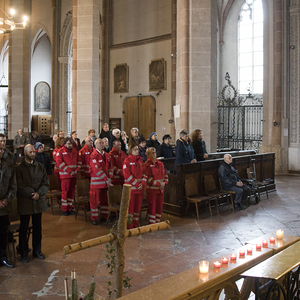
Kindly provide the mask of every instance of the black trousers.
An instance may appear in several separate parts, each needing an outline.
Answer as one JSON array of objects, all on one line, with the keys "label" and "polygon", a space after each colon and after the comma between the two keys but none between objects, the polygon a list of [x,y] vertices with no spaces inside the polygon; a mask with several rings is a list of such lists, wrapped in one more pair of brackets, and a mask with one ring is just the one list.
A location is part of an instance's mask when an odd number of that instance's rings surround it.
[{"label": "black trousers", "polygon": [[28,252],[28,244],[27,235],[28,227],[31,215],[32,219],[33,230],[32,235],[32,243],[33,253],[40,253],[41,251],[42,230],[41,221],[42,217],[42,213],[37,213],[39,214],[27,215],[20,215],[20,222],[19,243],[19,248],[21,256],[27,256]]},{"label": "black trousers", "polygon": [[6,259],[6,251],[7,233],[7,229],[9,221],[9,216],[7,215],[3,215],[5,216],[0,216],[0,259],[2,260]]}]

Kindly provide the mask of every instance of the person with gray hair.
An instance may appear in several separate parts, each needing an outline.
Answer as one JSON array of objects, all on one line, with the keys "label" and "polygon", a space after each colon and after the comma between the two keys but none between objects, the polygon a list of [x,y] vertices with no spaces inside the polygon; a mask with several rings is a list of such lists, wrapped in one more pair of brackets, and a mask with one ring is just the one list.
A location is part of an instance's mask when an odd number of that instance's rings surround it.
[{"label": "person with gray hair", "polygon": [[121,150],[126,153],[126,147],[124,142],[122,138],[121,137],[121,131],[118,129],[116,128],[112,130],[112,136],[110,140],[109,141],[109,150],[111,151],[113,147],[113,143],[116,139],[117,140],[121,142]]},{"label": "person with gray hair", "polygon": [[131,136],[128,141],[128,148],[131,147],[131,148],[135,146],[139,146],[139,141],[138,143],[139,137],[139,131],[137,127],[134,127],[130,130]]},{"label": "person with gray hair", "polygon": [[229,153],[224,155],[224,160],[221,164],[218,170],[218,175],[220,179],[222,185],[222,189],[225,190],[230,191],[234,191],[236,195],[234,202],[235,202],[235,210],[238,210],[236,211],[247,209],[245,208],[247,207],[242,204],[242,200],[246,200],[247,198],[250,194],[250,190],[248,186],[244,185],[239,176],[237,171],[232,165],[232,157]]},{"label": "person with gray hair", "polygon": [[185,163],[192,163],[196,162],[194,151],[189,138],[189,134],[186,130],[182,130],[180,133],[180,137],[176,142],[176,146],[175,150],[176,156],[174,169],[176,173],[176,169],[177,165]]}]

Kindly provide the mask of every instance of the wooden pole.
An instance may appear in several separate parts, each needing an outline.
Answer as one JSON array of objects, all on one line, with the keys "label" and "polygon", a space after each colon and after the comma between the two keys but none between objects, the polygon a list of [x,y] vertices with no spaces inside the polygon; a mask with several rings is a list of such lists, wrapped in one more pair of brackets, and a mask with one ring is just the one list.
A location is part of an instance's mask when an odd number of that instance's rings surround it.
[{"label": "wooden pole", "polygon": [[[68,245],[63,248],[64,255],[65,255],[86,249],[91,247],[100,245],[116,239],[116,235],[114,234],[109,234],[104,236],[103,236],[77,243]],[[149,225],[144,226],[132,229],[126,231],[126,237],[132,237],[161,230],[168,229],[170,226],[170,222],[171,221],[167,220],[166,221]]]},{"label": "wooden pole", "polygon": [[121,201],[119,218],[117,228],[116,251],[115,277],[114,282],[114,300],[122,296],[123,282],[123,276],[125,256],[125,243],[127,226],[128,212],[129,205],[130,199],[131,185],[125,184],[123,186],[122,197]]}]

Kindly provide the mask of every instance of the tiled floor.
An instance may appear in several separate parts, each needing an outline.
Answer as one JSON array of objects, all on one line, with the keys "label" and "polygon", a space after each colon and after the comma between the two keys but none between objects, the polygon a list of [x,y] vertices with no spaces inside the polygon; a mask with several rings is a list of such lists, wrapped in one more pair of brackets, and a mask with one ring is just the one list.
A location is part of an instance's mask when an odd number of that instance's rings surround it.
[{"label": "tiled floor", "polygon": [[[228,206],[221,206],[220,211],[220,216],[214,215],[211,219],[208,211],[201,213],[199,222],[192,216],[184,218],[163,214],[163,220],[169,219],[171,223],[171,229],[126,239],[126,256],[125,267],[131,280],[132,289],[127,293],[144,287],[192,267],[196,266],[200,259],[210,259],[221,254],[221,253],[240,246],[246,241],[270,232],[274,232],[278,228],[284,229],[285,234],[300,236],[300,209],[299,176],[278,176],[276,180],[277,192],[270,193],[270,200],[263,194],[259,205],[252,205],[244,211],[236,212],[228,211]],[[64,280],[65,275],[69,276],[73,268],[77,269],[79,293],[87,294],[90,283],[94,280],[96,284],[96,294],[106,297],[107,293],[107,282],[109,278],[107,267],[106,250],[104,245],[95,247],[63,257],[63,246],[103,235],[109,232],[103,225],[93,226],[90,221],[85,223],[83,210],[75,221],[74,216],[63,217],[57,206],[52,216],[50,209],[43,215],[43,253],[47,256],[46,260],[33,259],[29,256],[30,262],[24,265],[17,256],[16,268],[12,269],[0,266],[0,299],[56,299],[64,299]]]}]

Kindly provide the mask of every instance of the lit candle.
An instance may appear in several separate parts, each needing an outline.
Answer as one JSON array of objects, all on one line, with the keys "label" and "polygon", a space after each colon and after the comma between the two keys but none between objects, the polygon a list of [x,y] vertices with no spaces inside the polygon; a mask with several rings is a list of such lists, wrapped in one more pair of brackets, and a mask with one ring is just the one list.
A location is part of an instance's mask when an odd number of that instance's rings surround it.
[{"label": "lit candle", "polygon": [[275,237],[270,237],[270,243],[275,243]]},{"label": "lit candle", "polygon": [[283,239],[283,237],[284,231],[280,229],[276,230],[276,238],[279,239]]},{"label": "lit candle", "polygon": [[245,250],[240,250],[239,253],[240,256],[245,256]]},{"label": "lit candle", "polygon": [[230,257],[231,260],[235,261],[237,259],[237,255],[235,254],[231,254]]},{"label": "lit candle", "polygon": [[215,269],[216,268],[220,268],[221,267],[221,263],[218,261],[217,260],[214,264]]},{"label": "lit candle", "polygon": [[67,278],[66,275],[64,280],[65,292],[65,299],[68,300],[69,299],[68,294],[68,287]]},{"label": "lit candle", "polygon": [[256,244],[256,250],[261,250],[261,244]]},{"label": "lit candle", "polygon": [[209,269],[209,262],[207,261],[199,261],[199,270],[201,274],[207,274]]},{"label": "lit candle", "polygon": [[253,249],[251,248],[253,247],[249,247],[248,249],[247,247],[247,254],[252,254]]},{"label": "lit candle", "polygon": [[225,257],[222,258],[222,263],[224,264],[228,264],[229,259]]},{"label": "lit candle", "polygon": [[262,243],[263,247],[267,247],[268,245],[268,241],[267,240],[263,240]]}]

